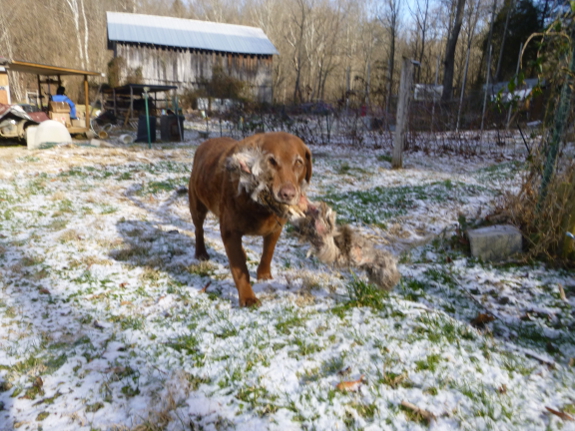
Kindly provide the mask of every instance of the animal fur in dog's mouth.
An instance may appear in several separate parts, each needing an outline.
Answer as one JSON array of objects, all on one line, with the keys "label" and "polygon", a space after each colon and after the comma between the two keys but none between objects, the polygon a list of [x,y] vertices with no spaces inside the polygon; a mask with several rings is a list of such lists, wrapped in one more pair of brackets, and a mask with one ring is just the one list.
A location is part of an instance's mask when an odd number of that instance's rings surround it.
[{"label": "animal fur in dog's mouth", "polygon": [[284,217],[287,215],[290,207],[297,204],[304,195],[304,191],[301,186],[295,185],[296,193],[294,198],[288,201],[281,199],[271,186],[273,175],[266,159],[266,156],[259,147],[250,147],[242,150],[234,154],[227,159],[226,168],[231,172],[237,175],[238,183],[238,194],[245,192],[249,195],[252,200],[269,209],[277,215]]}]

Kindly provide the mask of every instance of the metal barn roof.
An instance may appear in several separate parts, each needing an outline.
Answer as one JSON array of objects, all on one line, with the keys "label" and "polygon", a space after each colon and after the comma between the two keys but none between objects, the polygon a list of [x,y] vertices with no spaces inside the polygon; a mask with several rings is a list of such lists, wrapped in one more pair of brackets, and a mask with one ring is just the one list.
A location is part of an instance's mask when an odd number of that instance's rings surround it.
[{"label": "metal barn roof", "polygon": [[278,51],[260,28],[170,17],[125,13],[107,12],[108,41],[150,44],[182,48],[191,48],[235,53],[269,55],[278,54]]}]

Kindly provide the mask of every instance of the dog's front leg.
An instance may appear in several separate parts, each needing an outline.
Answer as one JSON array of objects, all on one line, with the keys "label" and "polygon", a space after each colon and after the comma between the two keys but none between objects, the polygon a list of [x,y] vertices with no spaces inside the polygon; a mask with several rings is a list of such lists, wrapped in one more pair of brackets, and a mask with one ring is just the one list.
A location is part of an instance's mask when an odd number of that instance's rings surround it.
[{"label": "dog's front leg", "polygon": [[278,228],[267,236],[264,236],[263,243],[263,250],[261,259],[257,271],[257,276],[258,280],[268,280],[273,278],[271,272],[271,263],[276,245],[282,231],[282,227],[278,225]]},{"label": "dog's front leg", "polygon": [[242,246],[242,235],[236,231],[227,230],[221,225],[222,240],[224,244],[230,265],[231,272],[238,292],[240,306],[252,306],[261,304],[252,289],[248,269],[246,263],[246,256]]}]

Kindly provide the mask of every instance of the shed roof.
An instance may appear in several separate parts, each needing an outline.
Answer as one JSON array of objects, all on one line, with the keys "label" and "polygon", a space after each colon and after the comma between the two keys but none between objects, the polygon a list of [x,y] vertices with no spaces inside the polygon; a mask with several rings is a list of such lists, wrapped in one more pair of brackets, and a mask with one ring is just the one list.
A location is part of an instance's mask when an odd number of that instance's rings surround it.
[{"label": "shed roof", "polygon": [[234,53],[268,55],[278,54],[278,51],[260,28],[212,22],[169,17],[127,13],[107,12],[108,41],[127,42],[149,44],[182,48],[191,48]]},{"label": "shed roof", "polygon": [[59,75],[77,75],[104,76],[99,72],[89,71],[67,67],[48,65],[18,60],[8,60],[4,63],[12,71],[48,76]]}]

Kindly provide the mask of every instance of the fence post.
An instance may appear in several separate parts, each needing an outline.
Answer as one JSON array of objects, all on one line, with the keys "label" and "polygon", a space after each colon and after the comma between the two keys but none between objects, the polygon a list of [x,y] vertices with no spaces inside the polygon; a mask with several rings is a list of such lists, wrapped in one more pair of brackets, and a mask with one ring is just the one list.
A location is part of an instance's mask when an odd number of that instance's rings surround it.
[{"label": "fence post", "polygon": [[484,122],[486,109],[488,92],[491,93],[489,90],[490,81],[491,65],[492,47],[490,44],[488,53],[487,66],[486,83],[484,96],[482,113],[480,129],[482,133],[484,129]]},{"label": "fence post", "polygon": [[395,169],[402,168],[402,157],[406,136],[406,132],[408,124],[409,112],[409,105],[413,84],[413,79],[414,65],[418,63],[408,58],[404,58],[402,68],[400,82],[399,97],[396,118],[396,125],[394,137],[394,146],[392,160],[392,168]]}]

